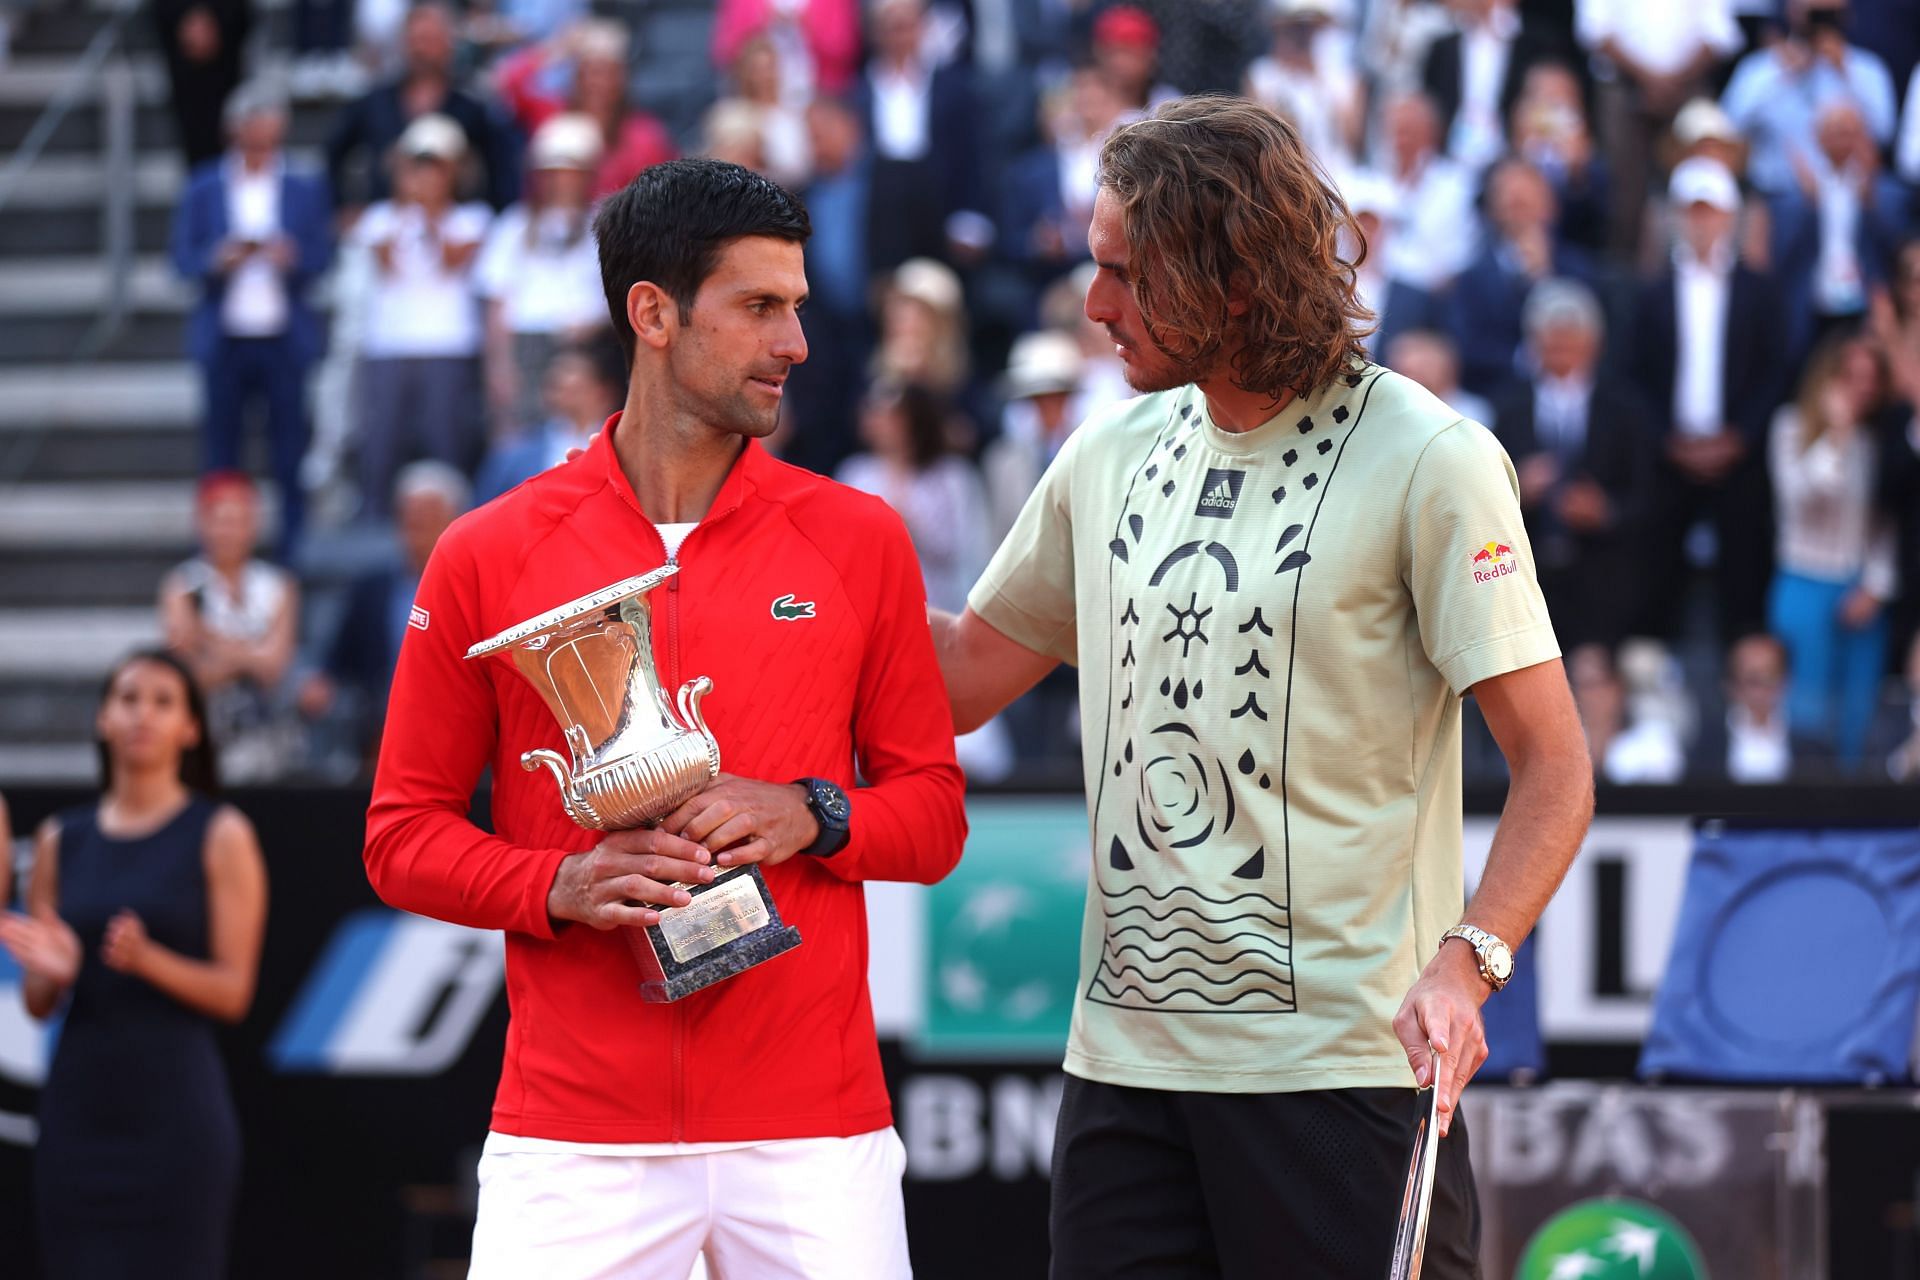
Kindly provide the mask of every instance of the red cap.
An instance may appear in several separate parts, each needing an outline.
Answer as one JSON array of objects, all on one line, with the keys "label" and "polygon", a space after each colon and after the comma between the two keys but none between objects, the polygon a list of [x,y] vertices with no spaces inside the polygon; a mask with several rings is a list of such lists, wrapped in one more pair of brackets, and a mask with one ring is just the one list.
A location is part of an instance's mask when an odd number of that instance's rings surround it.
[{"label": "red cap", "polygon": [[1127,4],[1106,9],[1094,23],[1092,35],[1094,43],[1129,45],[1156,49],[1160,41],[1160,31],[1152,17],[1142,9]]}]

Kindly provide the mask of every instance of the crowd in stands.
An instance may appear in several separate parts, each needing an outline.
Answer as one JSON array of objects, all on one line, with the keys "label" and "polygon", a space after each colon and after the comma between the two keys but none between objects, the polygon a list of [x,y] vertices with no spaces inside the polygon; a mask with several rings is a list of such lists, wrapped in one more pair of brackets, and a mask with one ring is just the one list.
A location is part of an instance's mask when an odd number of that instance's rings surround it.
[{"label": "crowd in stands", "polygon": [[[590,226],[596,199],[676,153],[717,155],[763,171],[801,194],[810,208],[808,362],[793,371],[778,452],[891,502],[913,533],[933,604],[955,609],[1067,433],[1129,393],[1107,337],[1081,314],[1101,144],[1112,130],[1184,92],[1244,92],[1292,120],[1346,196],[1365,241],[1357,282],[1378,323],[1372,354],[1496,433],[1512,459],[1534,554],[1602,778],[1615,782],[1920,777],[1920,28],[1905,0],[725,0],[713,11],[711,100],[679,135],[633,104],[645,64],[625,9],[578,0],[510,0],[460,11],[435,0],[298,0],[296,90],[340,94],[319,174],[286,156],[287,102],[230,69],[175,79],[184,148],[200,166],[176,217],[175,261],[202,288],[191,337],[207,388],[201,555],[168,578],[160,599],[170,640],[210,685],[224,729],[259,740],[260,772],[352,772],[366,761],[420,566],[449,519],[562,459],[623,402],[624,358],[610,331]],[[975,776],[1077,776],[1073,683],[1063,675],[962,747]],[[279,512],[273,565],[249,557],[262,507],[239,468],[243,417],[260,413]],[[335,552],[343,530],[389,530],[387,557],[345,588]],[[303,620],[296,573],[333,591],[327,619]],[[203,135],[207,96],[221,96],[225,147],[211,160]],[[313,300],[328,280],[330,334]]]}]

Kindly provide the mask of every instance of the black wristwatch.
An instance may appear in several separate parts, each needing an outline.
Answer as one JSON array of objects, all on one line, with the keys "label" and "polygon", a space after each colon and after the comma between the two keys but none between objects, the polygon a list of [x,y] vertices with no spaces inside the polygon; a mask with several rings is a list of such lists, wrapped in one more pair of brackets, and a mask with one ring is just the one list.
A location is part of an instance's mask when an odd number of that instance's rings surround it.
[{"label": "black wristwatch", "polygon": [[799,852],[816,857],[829,857],[841,851],[849,842],[851,808],[847,795],[840,787],[829,781],[817,778],[801,778],[795,783],[807,791],[807,806],[819,825],[821,833],[814,843]]}]

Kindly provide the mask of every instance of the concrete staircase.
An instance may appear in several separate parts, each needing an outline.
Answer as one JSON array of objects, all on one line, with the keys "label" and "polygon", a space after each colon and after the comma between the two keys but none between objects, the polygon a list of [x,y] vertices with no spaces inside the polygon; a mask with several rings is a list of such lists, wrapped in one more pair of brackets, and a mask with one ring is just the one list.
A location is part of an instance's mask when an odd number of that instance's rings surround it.
[{"label": "concrete staircase", "polygon": [[[172,141],[164,73],[141,13],[127,23],[120,47],[130,59],[136,96],[135,160],[129,173],[106,173],[104,114],[96,97],[81,101],[58,128],[21,190],[0,211],[0,783],[88,779],[95,770],[89,730],[100,679],[116,656],[159,639],[153,599],[161,576],[192,550],[192,489],[198,465],[196,370],[183,358],[185,316],[192,292],[174,276],[166,251],[171,214],[185,177]],[[702,0],[647,0],[628,9],[640,49],[634,95],[688,143],[714,90],[706,55],[712,8]],[[109,13],[83,4],[32,14],[16,33],[11,60],[0,66],[0,161],[19,146]],[[132,185],[134,253],[126,321],[104,347],[78,358],[110,295],[103,210],[108,181]],[[297,160],[316,165],[334,104],[297,103],[289,143]],[[276,5],[268,17],[269,42],[282,14]]]}]

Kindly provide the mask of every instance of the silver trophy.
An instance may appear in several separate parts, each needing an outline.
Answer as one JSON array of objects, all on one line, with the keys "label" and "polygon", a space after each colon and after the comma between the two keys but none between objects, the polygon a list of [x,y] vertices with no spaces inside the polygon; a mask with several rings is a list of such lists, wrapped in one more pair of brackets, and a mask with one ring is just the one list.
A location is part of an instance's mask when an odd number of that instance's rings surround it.
[{"label": "silver trophy", "polygon": [[[561,726],[571,759],[545,747],[525,751],[520,762],[528,772],[544,767],[554,775],[567,817],[586,829],[619,830],[653,825],[701,790],[720,770],[719,746],[700,714],[700,701],[713,687],[706,676],[687,681],[671,701],[654,668],[649,593],[679,570],[670,564],[644,575],[631,577],[527,620],[469,649],[466,658],[501,657],[532,685]],[[659,925],[624,931],[642,970],[641,995],[651,1001],[673,1001],[798,945],[798,931],[782,922],[757,865],[725,870],[710,883],[682,885],[694,899],[688,906],[662,909]]]}]

